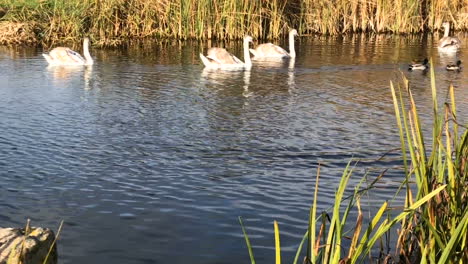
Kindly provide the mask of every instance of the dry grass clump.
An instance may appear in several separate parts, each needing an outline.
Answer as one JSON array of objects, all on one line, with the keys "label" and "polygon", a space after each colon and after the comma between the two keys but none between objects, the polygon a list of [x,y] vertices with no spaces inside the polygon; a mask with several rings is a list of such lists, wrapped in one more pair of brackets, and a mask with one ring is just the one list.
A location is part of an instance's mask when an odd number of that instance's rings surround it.
[{"label": "dry grass clump", "polygon": [[50,0],[17,2],[12,0],[0,0],[0,8],[4,7],[7,11],[3,19],[16,22],[35,21],[41,25],[44,30],[38,37],[43,44],[54,44],[58,42],[81,41],[84,35],[90,36],[98,46],[113,46],[130,39],[140,39],[149,37],[185,39],[239,39],[248,34],[255,38],[277,38],[288,31],[291,25],[289,21],[290,14],[285,11],[287,1],[277,0],[213,0],[105,0],[101,1],[93,0]]},{"label": "dry grass clump", "polygon": [[456,30],[468,30],[468,1],[464,0],[454,0],[450,1],[438,0],[354,0],[301,0],[301,24],[300,31],[305,32],[336,34],[351,32],[369,32],[382,33],[386,32],[401,33],[416,33],[426,31],[435,31],[440,29],[443,21],[450,21]]},{"label": "dry grass clump", "polygon": [[0,44],[4,45],[21,44],[32,45],[36,44],[38,40],[36,36],[35,31],[37,31],[37,26],[33,23],[20,22],[16,22],[0,21]]},{"label": "dry grass clump", "polygon": [[75,0],[0,0],[0,16],[2,20],[14,22],[24,22],[35,21],[45,30],[36,36],[42,44],[56,44],[56,42],[81,41],[84,35],[90,36],[97,45],[117,45],[126,40],[146,37],[188,39],[241,39],[246,33],[255,38],[277,38],[287,35],[288,29],[295,28],[302,34],[315,33],[334,35],[353,32],[396,33],[414,33],[439,30],[443,21],[450,21],[456,30],[468,30],[468,1],[463,0],[289,0]]}]

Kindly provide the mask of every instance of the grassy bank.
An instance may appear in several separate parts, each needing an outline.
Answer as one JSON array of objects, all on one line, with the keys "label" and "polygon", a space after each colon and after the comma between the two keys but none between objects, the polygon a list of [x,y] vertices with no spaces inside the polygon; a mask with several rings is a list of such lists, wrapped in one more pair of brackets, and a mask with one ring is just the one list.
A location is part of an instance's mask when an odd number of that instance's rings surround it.
[{"label": "grassy bank", "polygon": [[[189,38],[202,39],[216,38],[221,39],[239,39],[245,34],[249,34],[255,38],[278,38],[287,32],[289,28],[297,28],[300,34],[322,33],[327,34],[338,34],[350,32],[378,32],[412,33],[439,30],[443,21],[451,21],[456,30],[468,30],[468,1],[462,0],[333,0],[117,0],[0,0],[0,12],[3,22],[22,23],[23,27],[16,32],[27,32],[35,38],[37,43],[49,44],[55,42],[76,41],[87,35],[100,45],[117,45],[122,41],[129,39],[151,37],[185,39]],[[6,42],[6,39],[0,36],[0,42]]]},{"label": "grassy bank", "polygon": [[[354,189],[354,193],[349,197],[344,196],[345,190],[352,175],[355,164],[349,164],[342,176],[335,194],[335,204],[331,210],[318,214],[317,209],[319,187],[320,169],[318,170],[313,201],[310,211],[309,225],[303,239],[300,243],[295,259],[287,262],[297,264],[300,258],[304,264],[316,263],[345,264],[369,262],[370,263],[467,263],[468,257],[468,128],[457,121],[454,87],[450,86],[447,100],[441,108],[438,103],[433,67],[430,72],[433,103],[433,123],[430,143],[425,141],[422,125],[408,81],[403,77],[401,83],[397,85],[391,84],[391,90],[397,123],[400,133],[402,161],[402,182],[400,190],[404,191],[405,203],[402,208],[392,207],[386,201],[379,206],[374,204],[378,210],[365,221],[361,208],[360,199],[384,176],[385,171],[365,188],[362,187],[365,177]],[[276,257],[276,264],[282,263],[278,223],[274,222]],[[254,251],[241,218],[240,221],[252,263],[255,263]],[[348,218],[352,211],[356,212],[357,219]],[[398,237],[391,245],[387,237]],[[397,249],[390,253],[389,249]]]}]

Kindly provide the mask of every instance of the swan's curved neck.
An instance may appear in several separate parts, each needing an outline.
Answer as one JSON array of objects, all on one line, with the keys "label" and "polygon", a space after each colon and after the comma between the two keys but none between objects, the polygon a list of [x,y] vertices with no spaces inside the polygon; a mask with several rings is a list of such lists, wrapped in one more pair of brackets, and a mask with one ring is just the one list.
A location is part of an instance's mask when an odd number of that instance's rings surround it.
[{"label": "swan's curved neck", "polygon": [[290,52],[289,53],[290,57],[296,57],[296,54],[294,44],[294,34],[295,33],[291,32],[289,34],[289,48]]},{"label": "swan's curved neck", "polygon": [[244,65],[248,67],[252,65],[252,64],[249,52],[249,41],[246,39],[245,38],[243,43],[244,55]]},{"label": "swan's curved neck", "polygon": [[450,26],[449,24],[445,24],[444,26],[445,28],[444,37],[448,37],[449,36]]},{"label": "swan's curved neck", "polygon": [[90,54],[89,49],[89,39],[85,38],[84,42],[83,43],[83,54],[85,58],[86,62],[85,61],[86,65],[92,65],[94,61],[93,60]]}]

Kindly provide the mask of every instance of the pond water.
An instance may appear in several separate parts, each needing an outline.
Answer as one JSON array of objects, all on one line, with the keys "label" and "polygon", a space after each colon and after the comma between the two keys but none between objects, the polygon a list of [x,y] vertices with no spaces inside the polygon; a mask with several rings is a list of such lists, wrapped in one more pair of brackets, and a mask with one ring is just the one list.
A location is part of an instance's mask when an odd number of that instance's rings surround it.
[{"label": "pond water", "polygon": [[[0,47],[0,226],[23,226],[29,217],[34,225],[56,229],[61,219],[65,221],[59,244],[60,263],[249,263],[249,258],[237,216],[242,216],[253,245],[257,263],[272,263],[274,259],[273,220],[279,221],[284,262],[290,263],[305,231],[317,167],[321,164],[319,208],[326,211],[331,205],[344,167],[352,158],[361,160],[349,186],[354,186],[367,171],[370,181],[385,168],[390,168],[378,185],[379,189],[371,192],[364,203],[370,211],[381,202],[392,199],[402,179],[397,151],[380,160],[381,155],[400,146],[389,88],[389,80],[399,80],[399,69],[408,77],[425,123],[430,125],[431,107],[430,76],[420,71],[406,72],[410,60],[433,57],[440,99],[444,100],[449,82],[454,84],[461,121],[466,124],[468,113],[468,70],[448,73],[443,66],[457,59],[438,54],[435,44],[439,36],[384,36],[351,35],[344,37],[304,37],[296,41],[298,57],[293,61],[255,63],[251,71],[205,71],[197,55],[213,43],[183,42],[141,43],[117,50],[90,50],[97,64],[86,68],[48,67],[38,49]],[[468,36],[460,36],[464,45],[456,57],[468,63]],[[223,44],[237,55],[241,55],[241,42]]]}]

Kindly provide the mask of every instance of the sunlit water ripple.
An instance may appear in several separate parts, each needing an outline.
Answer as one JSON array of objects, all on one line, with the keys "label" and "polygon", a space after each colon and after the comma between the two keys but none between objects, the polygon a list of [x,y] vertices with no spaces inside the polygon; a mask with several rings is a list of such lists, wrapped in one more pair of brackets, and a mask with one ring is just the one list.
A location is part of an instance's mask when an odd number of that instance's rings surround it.
[{"label": "sunlit water ripple", "polygon": [[[59,245],[60,261],[64,263],[244,263],[249,261],[237,217],[243,216],[259,263],[273,261],[273,220],[279,221],[285,260],[291,260],[306,228],[308,208],[312,200],[315,172],[321,163],[319,208],[326,211],[333,203],[335,189],[345,166],[352,159],[360,160],[350,184],[354,186],[367,171],[371,181],[386,168],[391,168],[377,185],[379,189],[368,194],[367,209],[372,211],[381,201],[392,200],[402,178],[397,151],[378,160],[385,152],[400,147],[389,90],[389,80],[398,81],[399,69],[406,71],[408,62],[415,58],[434,57],[441,101],[445,99],[448,83],[454,84],[462,120],[466,123],[468,110],[468,72],[450,73],[443,69],[444,63],[453,59],[439,56],[432,45],[426,46],[426,40],[386,36],[369,39],[357,36],[347,39],[317,38],[298,41],[298,58],[294,61],[256,63],[251,71],[224,72],[202,70],[197,54],[205,47],[190,43],[107,51],[94,49],[96,64],[91,68],[47,67],[38,50],[0,48],[0,219],[3,226],[22,226],[30,217],[35,225],[55,228],[62,218],[66,222]],[[405,72],[411,83],[426,124],[430,124],[431,102],[429,75],[420,72]],[[464,49],[457,55],[464,62],[468,50]],[[239,43],[232,43],[230,48],[239,54]],[[401,205],[401,198],[396,198],[394,205]]]}]

